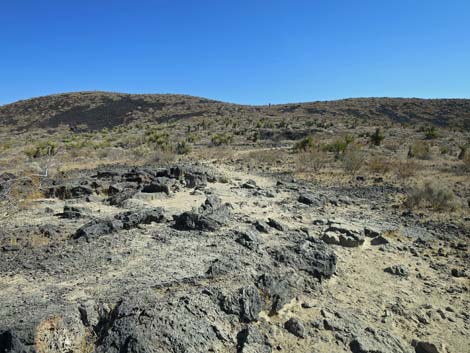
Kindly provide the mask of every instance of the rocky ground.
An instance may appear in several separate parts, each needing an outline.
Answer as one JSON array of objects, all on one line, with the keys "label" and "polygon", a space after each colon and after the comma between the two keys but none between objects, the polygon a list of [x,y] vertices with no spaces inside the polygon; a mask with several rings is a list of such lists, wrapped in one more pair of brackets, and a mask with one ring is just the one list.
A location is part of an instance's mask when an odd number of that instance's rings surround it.
[{"label": "rocky ground", "polygon": [[[46,198],[37,199],[3,222],[0,232],[0,352],[368,352],[466,353],[470,347],[470,257],[469,218],[455,222],[430,221],[413,212],[394,207],[397,191],[395,186],[382,183],[333,187],[298,181],[282,175],[241,171],[232,165],[174,164],[168,168],[117,166],[72,173],[52,178],[44,186]],[[16,176],[1,175],[2,190],[6,189]]]}]

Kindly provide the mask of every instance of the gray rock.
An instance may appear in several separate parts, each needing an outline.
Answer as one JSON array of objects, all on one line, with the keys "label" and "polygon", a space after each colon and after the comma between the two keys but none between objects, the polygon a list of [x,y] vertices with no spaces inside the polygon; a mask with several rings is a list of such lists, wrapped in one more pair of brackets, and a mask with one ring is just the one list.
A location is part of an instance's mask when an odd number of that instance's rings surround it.
[{"label": "gray rock", "polygon": [[300,338],[304,338],[305,337],[305,333],[306,331],[304,326],[301,321],[295,318],[290,318],[289,320],[285,322],[284,327],[287,331],[296,336]]},{"label": "gray rock", "polygon": [[466,273],[465,270],[455,268],[454,267],[451,271],[452,276],[455,277],[459,278],[463,277],[466,277]]},{"label": "gray rock", "polygon": [[63,218],[72,219],[81,218],[82,216],[82,210],[76,207],[65,205],[61,214],[58,215],[62,217]]},{"label": "gray rock", "polygon": [[364,230],[364,232],[365,236],[373,238],[377,237],[381,235],[381,232],[374,228],[369,227],[365,227]]},{"label": "gray rock", "polygon": [[322,205],[322,203],[320,199],[314,195],[308,193],[304,193],[298,196],[298,202],[311,206],[321,207]]},{"label": "gray rock", "polygon": [[150,292],[142,292],[137,296],[123,299],[109,314],[101,319],[101,329],[98,334],[98,342],[97,353],[117,353],[124,352],[143,353],[206,352],[212,350],[215,345],[221,345],[224,336],[211,318],[218,315],[215,308],[210,305],[210,301],[195,292],[184,295],[173,293],[160,299]]},{"label": "gray rock", "polygon": [[387,239],[382,235],[381,235],[374,237],[371,241],[371,245],[377,246],[381,245],[385,245],[390,243],[388,239]]},{"label": "gray rock", "polygon": [[312,239],[311,239],[294,246],[290,246],[282,249],[278,249],[274,250],[273,255],[276,260],[280,262],[306,272],[319,279],[329,278],[335,273],[337,259],[334,253],[324,242]]},{"label": "gray rock", "polygon": [[254,225],[255,225],[256,230],[257,230],[262,233],[269,233],[269,225],[265,222],[261,221],[257,220],[259,221],[256,221]]},{"label": "gray rock", "polygon": [[418,353],[440,353],[440,352],[436,345],[430,342],[413,340],[412,344],[415,348],[415,352]]},{"label": "gray rock", "polygon": [[136,227],[141,224],[149,224],[153,222],[157,222],[157,223],[161,222],[165,219],[164,212],[162,208],[155,208],[151,209],[146,209],[135,211],[130,211],[119,214],[115,216],[115,219],[121,222],[123,229],[131,229]]},{"label": "gray rock", "polygon": [[256,327],[250,325],[238,333],[237,338],[237,353],[272,353],[272,347],[266,335],[260,332]]},{"label": "gray rock", "polygon": [[404,277],[406,277],[409,275],[409,271],[408,270],[405,266],[401,265],[394,265],[384,269],[384,271],[393,275]]},{"label": "gray rock", "polygon": [[253,233],[248,231],[243,231],[245,232],[237,232],[239,236],[236,240],[236,242],[251,250],[258,250],[260,245],[260,241],[257,236]]},{"label": "gray rock", "polygon": [[14,332],[10,331],[6,331],[0,334],[0,352],[3,353],[27,353],[31,352],[31,350],[21,343],[17,336],[16,336]]},{"label": "gray rock", "polygon": [[250,179],[248,180],[240,186],[242,187],[240,188],[251,189],[257,189],[258,187],[255,181]]},{"label": "gray rock", "polygon": [[192,211],[188,211],[178,215],[174,216],[175,226],[174,224],[175,229],[187,231],[193,230],[206,231],[214,231],[220,228],[221,224],[215,220],[211,218]]},{"label": "gray rock", "polygon": [[366,328],[353,338],[350,343],[350,348],[353,353],[411,353],[412,351],[410,346],[387,333],[383,331],[375,330],[370,328]]},{"label": "gray rock", "polygon": [[285,225],[284,227],[281,223],[274,219],[270,218],[268,218],[268,220],[267,224],[271,227],[280,231],[284,231],[285,229]]},{"label": "gray rock", "polygon": [[221,202],[220,198],[213,196],[209,196],[203,204],[199,208],[197,211],[188,211],[174,217],[175,223],[174,227],[179,230],[186,230],[215,231],[224,225],[229,221],[231,212],[231,207],[229,204],[225,204]]},{"label": "gray rock", "polygon": [[83,239],[89,240],[108,234],[110,234],[121,229],[122,228],[122,224],[119,220],[105,219],[103,220],[93,220],[81,227],[76,231],[72,237],[74,239],[85,238]]},{"label": "gray rock", "polygon": [[325,243],[335,245],[339,245],[340,243],[339,235],[335,232],[327,231],[323,233],[322,239]]},{"label": "gray rock", "polygon": [[363,232],[361,229],[352,225],[349,225],[337,223],[333,223],[325,230],[324,234],[329,233],[334,233],[338,234],[339,245],[346,247],[355,247],[359,246],[363,244],[365,240]]},{"label": "gray rock", "polygon": [[221,302],[221,306],[222,310],[229,314],[233,314],[237,315],[242,322],[248,322],[257,321],[260,312],[261,312],[263,304],[257,288],[253,286],[246,287],[240,288],[238,292],[234,294],[228,296],[224,296]]},{"label": "gray rock", "polygon": [[288,279],[281,279],[277,278],[270,274],[264,274],[259,277],[256,285],[260,290],[264,299],[265,310],[267,310],[269,315],[275,315],[283,308],[285,304],[289,303],[294,296],[292,288],[289,283]]}]

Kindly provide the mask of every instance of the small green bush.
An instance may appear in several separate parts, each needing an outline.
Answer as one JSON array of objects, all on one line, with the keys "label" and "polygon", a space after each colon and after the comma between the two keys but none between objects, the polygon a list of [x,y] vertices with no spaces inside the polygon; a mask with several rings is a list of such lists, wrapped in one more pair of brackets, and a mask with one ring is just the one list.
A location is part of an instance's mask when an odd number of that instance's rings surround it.
[{"label": "small green bush", "polygon": [[376,146],[380,146],[383,140],[384,140],[384,136],[380,128],[377,128],[374,133],[370,136],[370,143]]},{"label": "small green bush", "polygon": [[298,153],[299,152],[305,152],[313,148],[314,148],[314,140],[312,136],[308,136],[295,143],[293,147],[293,151]]},{"label": "small green bush", "polygon": [[229,134],[214,134],[211,139],[211,141],[212,145],[217,146],[226,145],[230,144],[233,140],[233,136]]},{"label": "small green bush", "polygon": [[185,141],[184,141],[177,143],[175,151],[176,151],[176,153],[180,155],[189,154],[192,150],[191,146]]},{"label": "small green bush", "polygon": [[438,134],[436,129],[435,126],[429,126],[425,131],[425,139],[429,140],[434,139],[438,137]]}]

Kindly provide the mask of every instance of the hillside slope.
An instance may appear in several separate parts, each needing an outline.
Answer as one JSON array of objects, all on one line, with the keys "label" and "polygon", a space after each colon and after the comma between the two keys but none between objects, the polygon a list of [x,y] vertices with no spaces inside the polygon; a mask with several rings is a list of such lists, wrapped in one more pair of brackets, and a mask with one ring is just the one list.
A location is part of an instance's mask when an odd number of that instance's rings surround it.
[{"label": "hillside slope", "polygon": [[123,125],[133,121],[144,122],[171,122],[194,117],[214,117],[235,119],[239,117],[267,118],[276,117],[303,119],[327,118],[350,120],[354,119],[375,122],[383,120],[387,121],[413,124],[420,123],[470,129],[470,99],[464,99],[367,98],[362,98],[320,102],[287,104],[267,106],[249,106],[226,103],[192,96],[165,94],[128,94],[101,92],[78,92],[53,95],[20,101],[0,107],[0,120],[4,128],[19,131],[23,131],[38,128],[56,128],[62,125],[71,127],[80,126],[89,130],[96,130]]}]

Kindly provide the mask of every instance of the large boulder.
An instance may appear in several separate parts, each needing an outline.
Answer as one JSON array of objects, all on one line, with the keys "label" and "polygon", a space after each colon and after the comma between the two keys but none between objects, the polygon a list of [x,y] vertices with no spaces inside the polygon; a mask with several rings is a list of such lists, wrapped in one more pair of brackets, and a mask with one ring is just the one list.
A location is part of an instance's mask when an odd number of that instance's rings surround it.
[{"label": "large boulder", "polygon": [[182,214],[174,216],[175,223],[174,227],[179,230],[215,231],[227,223],[229,219],[231,207],[229,204],[222,203],[220,198],[213,196],[209,196],[201,206],[196,210],[183,212]]},{"label": "large boulder", "polygon": [[330,278],[334,273],[336,269],[337,258],[333,251],[323,242],[312,238],[293,246],[288,246],[285,248],[273,250],[273,257],[280,262],[293,267],[299,270],[304,271],[321,280],[325,278]]}]

